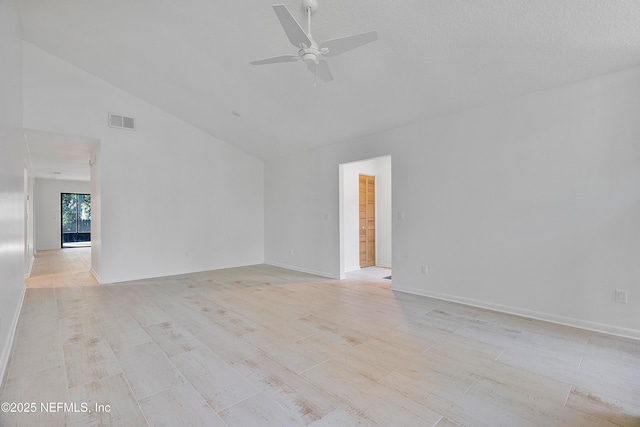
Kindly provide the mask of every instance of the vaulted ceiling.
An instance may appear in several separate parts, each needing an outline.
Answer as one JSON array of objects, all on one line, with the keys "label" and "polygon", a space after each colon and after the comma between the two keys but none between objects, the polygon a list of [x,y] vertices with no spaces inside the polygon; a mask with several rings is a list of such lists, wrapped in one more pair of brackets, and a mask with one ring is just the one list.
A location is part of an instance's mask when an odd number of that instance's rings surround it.
[{"label": "vaulted ceiling", "polygon": [[[377,29],[379,40],[329,60],[335,80],[329,83],[317,82],[302,62],[252,66],[248,61],[297,51],[289,42],[269,2],[206,0],[59,0],[55,1],[19,0],[25,40],[251,154],[267,159],[490,103],[583,80],[640,65],[640,0],[349,0],[319,0],[319,8],[312,18],[312,35],[319,41]],[[305,16],[300,0],[282,0],[304,28]]]}]

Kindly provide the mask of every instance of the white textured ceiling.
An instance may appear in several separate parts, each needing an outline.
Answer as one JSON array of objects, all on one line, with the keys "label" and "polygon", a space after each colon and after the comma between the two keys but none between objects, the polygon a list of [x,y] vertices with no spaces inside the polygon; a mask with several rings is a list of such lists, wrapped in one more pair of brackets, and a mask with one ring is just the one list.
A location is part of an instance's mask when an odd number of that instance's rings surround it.
[{"label": "white textured ceiling", "polygon": [[[380,40],[329,60],[335,81],[313,85],[313,77],[301,62],[259,66],[248,65],[248,61],[297,51],[290,45],[271,7],[272,2],[204,0],[60,0],[54,1],[20,0],[24,39],[65,60],[258,157],[266,159],[493,102],[578,81],[640,65],[640,0],[349,0],[319,0],[319,9],[313,16],[312,32],[317,42],[376,29]],[[299,0],[283,0],[300,22],[305,22]]]}]

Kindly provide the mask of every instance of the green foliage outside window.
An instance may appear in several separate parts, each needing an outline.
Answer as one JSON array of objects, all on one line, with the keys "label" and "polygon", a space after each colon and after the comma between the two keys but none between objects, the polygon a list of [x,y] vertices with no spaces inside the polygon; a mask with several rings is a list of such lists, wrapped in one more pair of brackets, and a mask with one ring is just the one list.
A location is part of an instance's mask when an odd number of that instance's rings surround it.
[{"label": "green foliage outside window", "polygon": [[90,232],[91,210],[91,196],[88,194],[77,194],[63,193],[61,198],[62,208],[62,225],[63,233],[86,233]]}]

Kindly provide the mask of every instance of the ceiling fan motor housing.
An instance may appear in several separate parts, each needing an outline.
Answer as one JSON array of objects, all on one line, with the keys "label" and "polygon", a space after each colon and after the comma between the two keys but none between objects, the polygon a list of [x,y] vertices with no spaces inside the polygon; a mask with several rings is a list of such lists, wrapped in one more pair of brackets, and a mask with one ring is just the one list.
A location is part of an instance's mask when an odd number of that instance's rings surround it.
[{"label": "ceiling fan motor housing", "polygon": [[303,50],[301,52],[300,50],[300,55],[303,61],[307,64],[317,64],[318,62],[317,54],[315,52],[311,52]]}]

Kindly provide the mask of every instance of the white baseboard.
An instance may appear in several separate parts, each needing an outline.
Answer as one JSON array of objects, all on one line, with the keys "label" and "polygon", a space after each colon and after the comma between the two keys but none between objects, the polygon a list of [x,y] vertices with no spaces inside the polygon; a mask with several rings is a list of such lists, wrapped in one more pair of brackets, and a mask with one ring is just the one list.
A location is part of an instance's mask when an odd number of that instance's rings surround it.
[{"label": "white baseboard", "polygon": [[7,340],[0,356],[0,386],[4,383],[6,373],[7,373],[9,359],[12,351],[18,324],[19,318],[21,313],[25,295],[26,291],[26,287],[23,287],[19,302],[17,306],[16,311],[10,327],[10,332]]},{"label": "white baseboard", "polygon": [[291,270],[315,275],[332,279],[339,279],[339,275],[331,274],[324,272],[317,271],[296,266],[292,266],[284,264],[268,262],[265,262],[266,265],[274,266]]},{"label": "white baseboard", "polygon": [[95,271],[92,267],[90,270],[91,274],[92,274],[99,284],[102,284],[102,281],[100,277]]},{"label": "white baseboard", "polygon": [[393,290],[462,304],[528,318],[577,328],[636,340],[640,340],[640,330],[632,329],[585,320],[572,318],[563,316],[516,307],[492,303],[484,301],[435,292],[424,292],[426,291],[410,288],[396,288],[392,286]]}]

